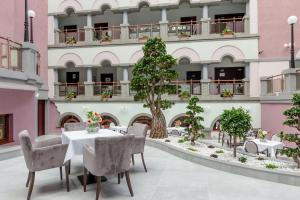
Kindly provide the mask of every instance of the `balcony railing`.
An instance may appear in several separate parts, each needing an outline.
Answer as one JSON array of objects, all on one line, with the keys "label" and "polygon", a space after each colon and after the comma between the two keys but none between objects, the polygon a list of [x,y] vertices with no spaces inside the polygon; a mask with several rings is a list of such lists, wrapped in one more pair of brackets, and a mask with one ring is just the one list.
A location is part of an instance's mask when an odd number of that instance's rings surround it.
[{"label": "balcony railing", "polygon": [[133,39],[146,40],[149,38],[154,37],[159,37],[160,35],[160,25],[158,24],[140,24],[136,25],[133,25],[129,26],[129,39]]},{"label": "balcony railing", "polygon": [[210,23],[210,33],[213,34],[225,34],[240,33],[244,32],[244,19],[242,18],[233,18],[231,19],[221,19],[211,20]]},{"label": "balcony railing", "polygon": [[105,27],[95,28],[94,31],[94,40],[97,40],[103,42],[109,42],[113,40],[119,40],[121,37],[121,27],[119,26],[112,26],[110,27]]},{"label": "balcony railing", "polygon": [[173,89],[172,90],[173,92],[169,94],[171,95],[179,95],[183,92],[187,92],[192,95],[201,95],[201,81],[199,80],[192,80],[188,81],[173,81],[172,84]]},{"label": "balcony railing", "polygon": [[211,82],[209,84],[209,94],[212,95],[219,95],[226,90],[227,90],[231,92],[235,95],[245,95],[245,82],[242,80],[211,80]]},{"label": "balcony railing", "polygon": [[0,68],[3,68],[16,71],[22,71],[22,45],[18,43],[3,37],[0,37]]},{"label": "balcony railing", "polygon": [[284,75],[280,74],[281,75],[272,76],[267,79],[267,92],[268,94],[279,93],[283,91],[284,89]]},{"label": "balcony railing", "polygon": [[59,91],[59,96],[64,97],[69,92],[74,92],[76,96],[83,95],[85,95],[85,85],[80,83],[62,83],[58,85]]},{"label": "balcony railing", "polygon": [[201,22],[197,21],[192,21],[188,22],[173,22],[168,24],[168,36],[177,36],[181,38],[184,38],[189,37],[195,35],[200,35],[202,31],[201,30]]},{"label": "balcony railing", "polygon": [[121,86],[120,82],[95,82],[93,86],[93,92],[96,97],[96,95],[100,95],[104,92],[107,91],[111,93],[113,97],[114,96],[118,96],[121,95]]},{"label": "balcony railing", "polygon": [[81,41],[85,41],[85,30],[83,29],[75,29],[73,30],[64,30],[59,32],[59,42],[62,43],[70,44],[74,44]]}]

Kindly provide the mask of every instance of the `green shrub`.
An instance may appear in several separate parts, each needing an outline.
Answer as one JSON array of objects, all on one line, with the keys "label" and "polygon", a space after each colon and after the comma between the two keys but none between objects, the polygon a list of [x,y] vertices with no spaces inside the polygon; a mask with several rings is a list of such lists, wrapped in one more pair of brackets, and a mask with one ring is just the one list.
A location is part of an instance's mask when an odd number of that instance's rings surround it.
[{"label": "green shrub", "polygon": [[165,142],[172,142],[168,139],[166,139]]},{"label": "green shrub", "polygon": [[218,150],[214,153],[221,154],[225,152],[222,150]]},{"label": "green shrub", "polygon": [[214,158],[218,158],[218,155],[214,154],[211,154],[210,157]]},{"label": "green shrub", "polygon": [[179,139],[178,142],[178,143],[182,143],[187,142],[183,139]]},{"label": "green shrub", "polygon": [[245,157],[240,157],[239,160],[241,163],[246,163],[247,162],[247,158]]},{"label": "green shrub", "polygon": [[261,160],[259,161],[266,160],[262,157],[258,157],[257,160]]},{"label": "green shrub", "polygon": [[189,150],[194,152],[199,151],[197,149],[189,147],[190,148],[186,148]]},{"label": "green shrub", "polygon": [[279,167],[277,165],[270,163],[269,164],[265,164],[265,167],[268,169],[276,169]]},{"label": "green shrub", "polygon": [[210,145],[209,144],[208,148],[212,149],[216,147],[212,145]]}]

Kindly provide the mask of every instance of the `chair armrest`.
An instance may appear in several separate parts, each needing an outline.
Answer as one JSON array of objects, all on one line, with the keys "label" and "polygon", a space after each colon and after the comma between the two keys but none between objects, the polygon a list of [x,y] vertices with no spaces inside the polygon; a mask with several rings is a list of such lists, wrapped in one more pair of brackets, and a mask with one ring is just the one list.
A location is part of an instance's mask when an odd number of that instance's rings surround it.
[{"label": "chair armrest", "polygon": [[127,133],[127,131],[120,130],[120,133],[124,135],[128,134]]},{"label": "chair armrest", "polygon": [[95,166],[96,162],[95,157],[95,153],[94,149],[90,146],[86,144],[85,144],[83,148],[83,163],[85,167],[86,168],[90,171],[94,171],[92,170]]},{"label": "chair armrest", "polygon": [[55,145],[39,148],[34,148],[33,151],[33,170],[35,171],[39,171],[41,170],[54,168],[58,167],[63,166],[66,153],[67,152],[68,144],[57,144],[59,145]]}]

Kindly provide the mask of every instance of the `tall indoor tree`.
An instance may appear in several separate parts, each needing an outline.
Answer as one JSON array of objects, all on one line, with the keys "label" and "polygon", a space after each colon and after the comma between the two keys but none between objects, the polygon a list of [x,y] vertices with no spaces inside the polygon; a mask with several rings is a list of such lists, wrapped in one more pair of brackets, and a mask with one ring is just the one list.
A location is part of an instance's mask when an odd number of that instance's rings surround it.
[{"label": "tall indoor tree", "polygon": [[150,134],[151,138],[167,138],[166,126],[166,122],[163,110],[170,108],[174,103],[166,98],[166,94],[171,93],[174,89],[171,83],[171,81],[175,80],[178,76],[177,72],[171,68],[176,64],[176,60],[171,55],[167,54],[166,47],[165,43],[159,38],[155,37],[148,40],[144,45],[143,49],[144,55],[142,59],[134,66],[133,71],[133,76],[131,82],[131,89],[137,92],[133,98],[137,101],[141,101],[145,102],[143,107],[148,107],[152,115],[152,126]]}]

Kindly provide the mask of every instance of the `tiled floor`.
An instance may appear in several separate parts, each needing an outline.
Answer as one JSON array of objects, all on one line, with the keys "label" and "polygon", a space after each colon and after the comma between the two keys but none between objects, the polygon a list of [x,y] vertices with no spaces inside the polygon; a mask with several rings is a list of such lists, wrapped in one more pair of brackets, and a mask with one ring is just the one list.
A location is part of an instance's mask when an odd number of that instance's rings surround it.
[{"label": "tiled floor", "polygon": [[[101,199],[122,200],[222,200],[288,200],[299,199],[300,193],[300,187],[297,187],[269,182],[231,174],[211,169],[180,159],[169,154],[153,148],[147,147],[145,154],[146,163],[148,167],[148,173],[144,173],[139,155],[135,157],[136,164],[131,170],[131,179],[135,195],[132,199],[130,195],[125,180],[118,186],[116,177],[108,177],[109,181],[102,184]],[[64,182],[60,182],[58,169],[39,172],[36,175],[35,185],[31,200],[62,200],[95,199],[95,185],[88,186],[88,190],[85,194],[76,176],[82,173],[82,162],[80,157],[72,162],[71,181],[71,191],[67,194]],[[26,199],[27,191],[25,184],[27,176],[27,171],[23,157],[18,157],[0,162],[0,200],[22,200]]]}]

